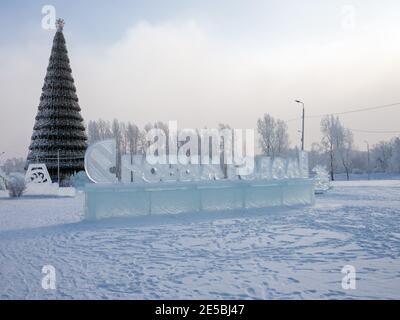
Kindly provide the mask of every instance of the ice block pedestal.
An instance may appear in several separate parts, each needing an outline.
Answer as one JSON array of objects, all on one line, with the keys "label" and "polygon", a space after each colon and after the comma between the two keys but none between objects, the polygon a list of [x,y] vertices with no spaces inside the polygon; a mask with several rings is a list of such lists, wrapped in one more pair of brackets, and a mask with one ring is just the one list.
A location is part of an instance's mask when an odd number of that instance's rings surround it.
[{"label": "ice block pedestal", "polygon": [[250,181],[238,180],[234,181],[226,180],[213,181],[179,182],[148,184],[131,183],[127,184],[90,184],[86,186],[85,215],[86,219],[91,220],[119,217],[135,217],[149,215],[157,215],[187,213],[197,213],[215,211],[222,211],[242,209],[263,208],[283,206],[308,205],[314,204],[314,182],[310,179],[300,179],[275,180],[258,180]]}]

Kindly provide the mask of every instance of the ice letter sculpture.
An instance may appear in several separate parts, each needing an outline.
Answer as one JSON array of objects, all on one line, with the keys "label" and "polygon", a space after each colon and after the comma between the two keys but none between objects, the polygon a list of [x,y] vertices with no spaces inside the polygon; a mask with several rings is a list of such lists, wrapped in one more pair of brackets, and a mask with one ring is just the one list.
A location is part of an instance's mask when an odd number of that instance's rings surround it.
[{"label": "ice letter sculpture", "polygon": [[[85,163],[87,173],[90,179],[96,183],[86,185],[86,219],[93,220],[112,217],[126,217],[150,215],[176,214],[186,212],[199,213],[207,211],[230,210],[240,210],[278,206],[309,205],[314,203],[314,181],[309,178],[307,153],[301,151],[298,156],[292,159],[272,158],[265,156],[258,156],[253,159],[254,169],[249,174],[243,175],[243,171],[236,170],[239,165],[207,163],[193,164],[189,162],[181,163],[170,163],[162,164],[154,162],[149,163],[144,155],[117,155],[116,141],[108,140],[93,144],[86,152]],[[117,172],[121,173],[118,178]]]},{"label": "ice letter sculpture", "polygon": [[117,182],[116,171],[116,141],[112,139],[96,143],[90,146],[87,150],[85,156],[85,169],[88,176],[91,180],[97,183],[110,183]]},{"label": "ice letter sculpture", "polygon": [[325,167],[323,166],[318,165],[312,170],[315,174],[314,178],[315,184],[315,193],[318,194],[322,194],[329,190],[331,188],[329,174]]}]

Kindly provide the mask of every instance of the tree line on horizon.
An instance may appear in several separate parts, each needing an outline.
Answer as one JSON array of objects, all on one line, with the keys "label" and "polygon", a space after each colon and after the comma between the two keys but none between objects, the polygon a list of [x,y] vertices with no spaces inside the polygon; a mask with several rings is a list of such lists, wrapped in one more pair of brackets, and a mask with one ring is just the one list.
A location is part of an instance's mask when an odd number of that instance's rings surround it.
[{"label": "tree line on horizon", "polygon": [[[372,146],[369,153],[359,150],[355,145],[352,131],[342,124],[338,116],[328,115],[321,119],[320,128],[322,136],[321,141],[313,143],[309,152],[310,170],[319,165],[326,167],[329,172],[331,180],[335,180],[335,174],[344,174],[349,181],[351,174],[384,173],[400,174],[400,137],[394,137],[389,141],[382,141]],[[168,124],[161,121],[145,125],[141,131],[137,125],[130,122],[121,122],[117,120],[106,121],[100,120],[88,122],[88,140],[89,144],[108,138],[115,138],[120,141],[121,153],[144,154],[146,145],[145,136],[146,132],[153,128],[162,129],[168,137]],[[287,124],[283,120],[277,119],[266,113],[257,122],[258,143],[262,154],[274,157],[285,157],[298,153],[298,147],[291,148]],[[218,129],[231,128],[228,124],[220,123]]]},{"label": "tree line on horizon", "polygon": [[[400,137],[394,137],[388,141],[383,141],[371,146],[370,152],[358,150],[354,143],[354,139],[352,131],[344,126],[337,116],[330,115],[322,118],[320,125],[322,137],[321,141],[313,143],[309,152],[309,165],[311,170],[318,165],[326,167],[329,172],[331,180],[335,180],[335,175],[344,174],[349,181],[351,174],[384,173],[400,174]],[[154,128],[162,129],[168,138],[168,124],[161,121],[146,124],[142,129],[132,122],[125,122],[115,119],[111,121],[100,119],[89,121],[86,127],[89,145],[101,140],[113,138],[117,140],[119,148],[121,154],[144,154],[148,143],[145,137],[147,132]],[[273,157],[283,157],[292,156],[298,152],[298,147],[291,147],[289,137],[287,124],[283,120],[277,119],[266,113],[257,122],[258,143],[262,154]],[[7,174],[14,172],[23,172],[26,160],[22,158],[6,159],[2,165],[3,171]],[[218,129],[231,128],[228,124],[220,123]]]}]

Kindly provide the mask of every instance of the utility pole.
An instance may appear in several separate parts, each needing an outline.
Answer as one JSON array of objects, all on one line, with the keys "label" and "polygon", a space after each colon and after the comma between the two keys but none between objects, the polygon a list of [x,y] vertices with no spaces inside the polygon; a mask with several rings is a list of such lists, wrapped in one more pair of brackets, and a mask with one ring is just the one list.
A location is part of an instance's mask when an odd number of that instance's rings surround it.
[{"label": "utility pole", "polygon": [[304,151],[304,141],[305,125],[305,107],[303,102],[299,100],[295,100],[296,103],[302,104],[302,128],[301,145],[301,150]]},{"label": "utility pole", "polygon": [[57,178],[58,184],[60,187],[60,152],[61,151],[57,150]]},{"label": "utility pole", "polygon": [[370,149],[368,141],[364,141],[367,145],[367,166],[368,180],[370,180]]}]

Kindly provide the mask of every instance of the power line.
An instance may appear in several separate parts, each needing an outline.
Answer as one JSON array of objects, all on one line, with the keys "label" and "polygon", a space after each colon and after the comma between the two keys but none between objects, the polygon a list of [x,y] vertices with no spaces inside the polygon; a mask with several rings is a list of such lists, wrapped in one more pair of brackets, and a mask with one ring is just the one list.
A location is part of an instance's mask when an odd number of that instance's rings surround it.
[{"label": "power line", "polygon": [[[303,119],[300,117],[297,118],[295,118],[288,120],[284,121],[285,123],[286,121],[286,123],[295,121]],[[304,117],[307,118],[309,117]]]},{"label": "power line", "polygon": [[[306,116],[307,119],[318,118],[320,118],[331,115],[341,115],[354,113],[371,111],[393,107],[400,107],[400,102],[396,102],[396,103],[389,104],[376,106],[371,107],[361,108],[351,110],[342,112],[331,113],[325,114],[316,115]],[[299,117],[285,121],[286,122],[291,122],[302,119]]]},{"label": "power line", "polygon": [[323,117],[329,115],[341,115],[354,113],[370,111],[387,108],[398,106],[400,107],[400,102],[396,102],[398,103],[395,103],[383,105],[371,107],[363,108],[356,109],[347,111],[334,113],[330,114],[324,114],[312,116],[308,117],[310,118],[318,118]]},{"label": "power line", "polygon": [[369,130],[353,129],[348,129],[354,132],[368,133],[379,134],[396,134],[400,133],[400,131],[379,131]]},{"label": "power line", "polygon": [[[340,115],[356,113],[360,112],[364,112],[382,109],[393,107],[400,107],[400,102],[399,102],[389,104],[370,107],[354,109],[352,110],[342,112],[338,112],[329,114],[324,114],[307,116],[306,118],[309,119],[316,118],[320,118],[331,115],[336,115],[334,116]],[[354,132],[368,133],[375,134],[399,134],[400,132],[400,131],[384,131],[372,130],[352,129],[348,129]],[[284,122],[286,122],[286,123],[295,121],[303,119],[301,117],[297,117],[297,118],[290,119]]]}]

